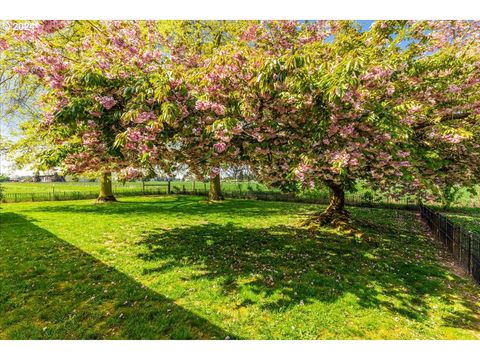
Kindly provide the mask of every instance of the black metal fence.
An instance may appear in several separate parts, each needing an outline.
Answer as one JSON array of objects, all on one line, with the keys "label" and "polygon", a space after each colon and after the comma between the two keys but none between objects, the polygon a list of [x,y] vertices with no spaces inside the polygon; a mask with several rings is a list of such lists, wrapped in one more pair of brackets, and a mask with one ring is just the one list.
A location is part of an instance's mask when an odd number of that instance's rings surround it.
[{"label": "black metal fence", "polygon": [[[328,204],[330,200],[328,194],[314,193],[303,193],[299,194],[275,192],[276,191],[235,191],[221,191],[225,198],[237,198],[270,201],[281,201],[317,204]],[[387,198],[382,201],[366,201],[362,196],[354,194],[347,194],[345,197],[345,204],[352,206],[391,208],[413,210],[417,209],[417,204],[414,200],[406,199],[401,199]]]},{"label": "black metal fence", "polygon": [[[277,191],[266,191],[244,190],[222,190],[222,194],[226,198],[243,199],[249,199],[269,201],[282,201],[306,203],[319,204],[328,204],[329,198],[327,194],[315,193],[288,194]],[[6,193],[3,202],[14,202],[59,201],[66,200],[94,199],[98,196],[98,192],[90,191],[57,191],[53,192],[17,193]],[[124,189],[114,190],[114,194],[119,197],[130,196],[155,195],[164,195],[173,194],[207,196],[209,191],[207,187],[191,190],[187,190],[185,186],[172,186],[171,188],[164,186],[148,187],[146,186],[142,188]],[[388,198],[382,201],[366,201],[362,196],[354,194],[347,194],[345,199],[346,205],[368,207],[391,208],[413,210],[418,209],[415,200]]]},{"label": "black metal fence", "polygon": [[[8,203],[13,202],[27,202],[50,201],[76,200],[85,199],[94,199],[98,197],[98,191],[57,191],[53,192],[43,192],[21,193],[5,193],[3,201]],[[130,196],[153,195],[164,195],[168,193],[168,188],[163,186],[158,186],[155,188],[135,188],[129,189],[127,188],[114,191],[116,196]]]},{"label": "black metal fence", "polygon": [[444,244],[447,249],[451,253],[458,264],[461,265],[480,285],[480,235],[469,231],[456,224],[443,215],[436,212],[424,205],[420,203],[420,210],[422,218],[424,219],[435,237]]}]

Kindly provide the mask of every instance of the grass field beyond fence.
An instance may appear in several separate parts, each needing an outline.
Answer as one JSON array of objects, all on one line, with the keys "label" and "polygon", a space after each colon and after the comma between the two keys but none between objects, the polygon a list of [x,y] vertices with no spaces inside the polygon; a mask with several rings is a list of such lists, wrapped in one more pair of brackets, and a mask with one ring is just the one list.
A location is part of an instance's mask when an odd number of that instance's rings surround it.
[{"label": "grass field beyond fence", "polygon": [[[97,198],[99,187],[98,182],[69,182],[47,183],[23,183],[7,182],[3,184],[5,195],[5,202],[65,200],[92,199]],[[135,196],[147,194],[167,194],[167,182],[154,181],[142,182],[113,182],[113,190],[116,196]],[[405,196],[398,198],[382,195],[375,195],[371,196],[372,192],[366,186],[359,184],[356,191],[346,193],[347,197],[351,203],[379,204],[384,203],[410,205],[417,202],[414,196]],[[273,194],[281,192],[277,189],[273,189],[254,181],[246,182],[223,181],[221,185],[224,192],[251,193],[267,192]],[[198,181],[194,183],[190,181],[172,181],[170,185],[172,193],[191,193],[195,192],[204,194],[209,190],[209,183]],[[461,190],[457,201],[453,205],[455,207],[480,208],[480,196],[473,196],[463,189]],[[304,198],[327,198],[329,192],[325,189],[303,191],[299,195]]]},{"label": "grass field beyond fence", "polygon": [[465,228],[466,230],[480,234],[480,208],[457,208],[447,212],[445,211],[438,211],[450,219],[455,223]]},{"label": "grass field beyond fence", "polygon": [[[39,201],[64,200],[93,199],[98,196],[99,186],[98,182],[67,182],[45,183],[30,183],[6,182],[1,184],[4,188],[5,202]],[[118,196],[133,196],[145,194],[158,194],[167,193],[168,182],[152,181],[147,182],[113,182],[113,192]],[[209,190],[209,183],[196,181],[195,184],[190,181],[171,181],[170,185],[171,191],[175,193],[196,191],[203,194]],[[222,189],[225,191],[239,191],[243,192],[252,191],[266,191],[267,187],[256,182],[222,182]]]},{"label": "grass field beyond fence", "polygon": [[[43,183],[23,182],[4,182],[3,185],[6,193],[26,193],[65,192],[98,192],[99,186],[98,182],[47,182]],[[142,189],[143,183],[147,188],[164,187],[168,184],[164,181],[149,181],[143,182],[138,181],[134,182],[113,182],[113,186],[114,192],[122,192],[122,190]],[[222,184],[222,188],[226,190],[238,190],[240,189],[245,191],[249,189],[259,191],[266,190],[267,187],[256,182],[224,182]],[[184,188],[190,192],[193,188],[193,181],[171,181],[171,186],[180,189]],[[199,190],[210,187],[208,182],[195,181],[195,188]]]},{"label": "grass field beyond fence", "polygon": [[420,214],[427,224],[435,238],[443,243],[458,264],[464,268],[466,272],[470,275],[480,284],[480,234],[470,231],[469,227],[462,226],[462,222],[457,222],[449,216],[439,213],[424,205],[420,205]]}]

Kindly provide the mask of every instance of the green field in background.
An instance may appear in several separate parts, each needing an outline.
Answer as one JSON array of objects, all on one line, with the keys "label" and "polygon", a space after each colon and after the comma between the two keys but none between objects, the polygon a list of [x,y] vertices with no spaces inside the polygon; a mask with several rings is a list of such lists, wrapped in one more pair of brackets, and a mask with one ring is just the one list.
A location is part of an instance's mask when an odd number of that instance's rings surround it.
[{"label": "green field in background", "polygon": [[[62,192],[66,191],[77,192],[97,192],[99,187],[98,182],[48,182],[44,183],[22,182],[2,182],[6,194],[13,193],[28,193],[51,192]],[[256,182],[222,182],[222,189],[227,191],[238,190],[247,191],[250,187],[252,191],[264,191],[269,188]],[[114,191],[120,192],[123,190],[142,189],[142,182],[113,182]],[[192,181],[172,181],[171,184],[172,189],[176,187],[181,190],[184,186],[187,191],[194,189]],[[146,188],[166,188],[167,182],[150,181],[144,183]],[[209,184],[199,181],[195,181],[195,188],[201,190],[209,187]]]},{"label": "green field in background", "polygon": [[[99,187],[98,182],[62,182],[50,183],[4,182],[2,185],[6,194],[14,194],[61,193],[67,192],[96,193]],[[233,181],[222,181],[222,191],[252,191],[256,192],[263,191],[280,191],[277,189],[273,189],[254,181],[237,182]],[[458,207],[480,207],[480,186],[476,186],[478,195],[473,195],[465,189],[461,189],[459,193],[458,200],[451,205]],[[133,191],[141,191],[143,186],[141,181],[134,182],[113,182],[113,192],[119,195]],[[192,181],[171,181],[171,191],[178,192],[183,190],[190,191],[194,189]],[[167,182],[155,181],[148,181],[144,183],[145,189],[157,191],[166,192]],[[373,192],[366,186],[358,183],[356,192],[347,192],[347,195],[352,195],[359,199],[367,199],[364,194]],[[305,190],[303,194],[309,196],[328,196],[328,189]],[[372,197],[370,201],[374,203],[383,202],[392,202],[393,198],[379,194]],[[199,191],[209,190],[209,182],[195,181],[195,189]],[[408,199],[414,203],[415,199],[413,196],[404,196],[403,200]]]}]

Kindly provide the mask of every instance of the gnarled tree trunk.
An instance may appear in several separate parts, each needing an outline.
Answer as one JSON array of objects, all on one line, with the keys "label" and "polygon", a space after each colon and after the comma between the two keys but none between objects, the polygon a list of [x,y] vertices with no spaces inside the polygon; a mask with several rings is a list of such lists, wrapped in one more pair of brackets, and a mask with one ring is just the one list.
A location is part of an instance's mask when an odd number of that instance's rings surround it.
[{"label": "gnarled tree trunk", "polygon": [[216,177],[210,179],[210,188],[208,198],[210,200],[222,200],[224,199],[221,192],[221,187],[220,176],[219,174],[215,176]]},{"label": "gnarled tree trunk", "polygon": [[117,201],[113,194],[112,185],[111,172],[105,172],[100,176],[99,180],[100,186],[100,190],[99,195],[97,199],[97,202],[113,202]]},{"label": "gnarled tree trunk", "polygon": [[315,214],[304,222],[303,225],[310,225],[315,224],[321,226],[330,225],[342,227],[346,227],[349,222],[349,213],[345,209],[345,194],[343,185],[330,181],[326,182],[326,184],[330,191],[330,202],[327,208],[322,212]]}]

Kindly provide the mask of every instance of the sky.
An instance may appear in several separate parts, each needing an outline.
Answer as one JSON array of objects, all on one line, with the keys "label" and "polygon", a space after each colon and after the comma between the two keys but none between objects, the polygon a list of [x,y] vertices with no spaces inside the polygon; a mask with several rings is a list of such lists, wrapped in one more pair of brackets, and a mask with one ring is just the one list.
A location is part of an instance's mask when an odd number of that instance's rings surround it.
[{"label": "sky", "polygon": [[363,32],[364,31],[368,30],[373,22],[373,20],[359,20],[358,22],[361,24],[362,28]]}]

